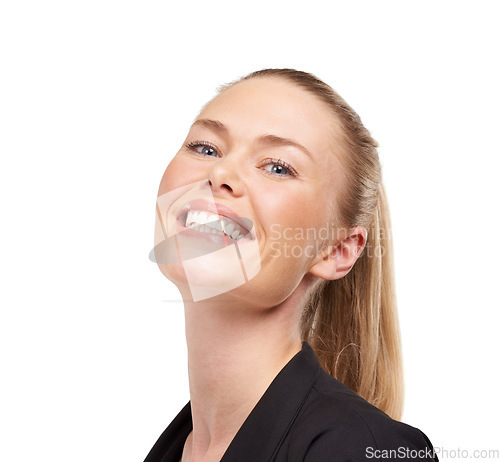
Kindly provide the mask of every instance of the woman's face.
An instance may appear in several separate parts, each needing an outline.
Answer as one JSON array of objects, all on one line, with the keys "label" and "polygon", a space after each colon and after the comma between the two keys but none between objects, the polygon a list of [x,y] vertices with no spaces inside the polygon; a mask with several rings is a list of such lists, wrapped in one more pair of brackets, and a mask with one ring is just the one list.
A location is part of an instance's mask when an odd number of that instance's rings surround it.
[{"label": "woman's face", "polygon": [[[274,306],[289,297],[312,266],[325,256],[320,253],[327,239],[332,239],[331,212],[342,184],[342,169],[338,159],[332,152],[340,137],[338,124],[325,105],[311,94],[289,82],[279,78],[254,78],[236,84],[218,96],[206,106],[190,129],[183,145],[168,166],[161,181],[158,195],[207,180],[214,201],[227,207],[253,223],[253,234],[260,258],[260,270],[251,280],[224,294],[264,307]],[[185,283],[179,271],[165,265],[159,265],[162,272],[179,286]],[[235,240],[243,248],[246,241]],[[192,234],[193,243],[197,236]]]}]

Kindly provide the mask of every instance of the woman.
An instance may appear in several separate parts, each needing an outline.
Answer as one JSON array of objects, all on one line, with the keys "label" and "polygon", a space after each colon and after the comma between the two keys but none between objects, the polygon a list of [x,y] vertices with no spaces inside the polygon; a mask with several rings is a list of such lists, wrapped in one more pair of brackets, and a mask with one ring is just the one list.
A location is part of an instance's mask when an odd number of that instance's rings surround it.
[{"label": "woman", "polygon": [[290,69],[267,69],[253,73],[220,88],[218,95],[203,107],[190,130],[184,144],[165,171],[159,188],[154,256],[163,274],[176,284],[184,300],[187,342],[190,400],[156,442],[145,462],[247,461],[436,460],[431,443],[421,431],[398,421],[403,410],[401,356],[392,270],[390,222],[375,143],[355,112],[329,86],[310,74]]}]

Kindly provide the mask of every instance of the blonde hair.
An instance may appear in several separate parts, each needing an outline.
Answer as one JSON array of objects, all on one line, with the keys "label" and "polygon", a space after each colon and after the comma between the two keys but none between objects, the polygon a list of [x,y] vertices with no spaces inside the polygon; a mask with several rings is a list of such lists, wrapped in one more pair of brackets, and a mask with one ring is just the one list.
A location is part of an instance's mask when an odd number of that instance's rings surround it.
[{"label": "blonde hair", "polygon": [[328,105],[342,129],[342,146],[337,146],[336,151],[344,167],[345,187],[334,207],[336,223],[349,228],[360,225],[367,229],[368,237],[364,250],[348,274],[337,280],[319,280],[311,289],[305,301],[301,325],[303,341],[307,341],[313,348],[323,369],[371,403],[395,419],[401,419],[403,400],[403,379],[399,327],[394,286],[393,261],[390,215],[381,173],[381,167],[377,150],[378,144],[363,125],[357,113],[328,85],[312,74],[292,69],[263,69],[249,74],[237,80],[219,87],[218,94],[239,82],[253,78],[272,77],[284,78],[311,93]]}]

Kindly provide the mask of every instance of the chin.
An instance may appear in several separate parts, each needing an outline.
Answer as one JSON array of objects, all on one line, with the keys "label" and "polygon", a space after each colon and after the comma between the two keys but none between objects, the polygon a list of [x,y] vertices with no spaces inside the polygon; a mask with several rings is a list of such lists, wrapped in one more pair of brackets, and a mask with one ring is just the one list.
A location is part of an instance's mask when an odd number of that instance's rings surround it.
[{"label": "chin", "polygon": [[158,264],[158,268],[159,268],[161,272],[165,277],[176,285],[187,285],[187,281],[186,274],[182,265],[164,264]]},{"label": "chin", "polygon": [[239,268],[235,268],[230,265],[221,264],[221,262],[196,261],[198,262],[186,261],[181,264],[158,264],[159,269],[165,277],[175,284],[182,293],[190,294],[189,298],[194,302],[228,294],[232,296],[234,291],[238,291],[248,284]]}]

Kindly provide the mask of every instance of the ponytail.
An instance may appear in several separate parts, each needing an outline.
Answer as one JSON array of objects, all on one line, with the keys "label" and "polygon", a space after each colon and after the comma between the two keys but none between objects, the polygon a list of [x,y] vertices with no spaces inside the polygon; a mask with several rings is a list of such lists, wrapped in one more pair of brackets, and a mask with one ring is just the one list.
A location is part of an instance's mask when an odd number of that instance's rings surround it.
[{"label": "ponytail", "polygon": [[403,379],[398,318],[394,287],[393,258],[389,212],[384,186],[380,182],[376,207],[368,231],[368,238],[364,250],[348,274],[337,280],[328,281],[324,280],[312,291],[304,307],[302,323],[302,338],[312,346],[323,369],[371,403],[395,419],[401,419],[403,400]]}]

